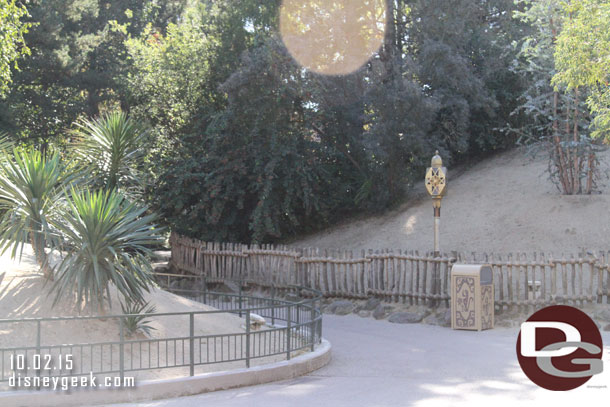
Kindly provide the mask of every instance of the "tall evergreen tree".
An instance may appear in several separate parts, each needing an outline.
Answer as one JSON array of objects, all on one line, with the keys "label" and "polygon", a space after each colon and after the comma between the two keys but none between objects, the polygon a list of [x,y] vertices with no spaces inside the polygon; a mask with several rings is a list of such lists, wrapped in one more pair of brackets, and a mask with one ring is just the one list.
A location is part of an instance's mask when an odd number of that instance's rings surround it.
[{"label": "tall evergreen tree", "polygon": [[507,146],[508,142],[496,129],[504,125],[510,112],[507,108],[518,93],[519,85],[517,77],[508,70],[514,56],[507,52],[507,46],[513,39],[514,28],[509,27],[513,8],[512,1],[500,0],[475,2],[468,0],[429,0],[416,2],[413,8],[413,29],[411,35],[413,43],[410,47],[418,63],[418,75],[426,87],[426,92],[438,99],[440,105],[431,133],[440,136],[443,144],[440,149],[452,153],[463,154],[470,150],[477,152]]},{"label": "tall evergreen tree", "polygon": [[31,56],[21,62],[21,70],[13,72],[13,84],[6,99],[0,102],[0,129],[43,146],[62,135],[80,115],[95,116],[103,104],[121,104],[126,108],[123,81],[127,59],[124,43],[125,35],[139,33],[148,22],[159,27],[165,27],[168,21],[177,18],[184,0],[142,2],[134,0],[125,1],[77,0],[33,0],[28,3],[29,15],[25,21],[34,25],[24,37],[25,43],[31,50]]}]

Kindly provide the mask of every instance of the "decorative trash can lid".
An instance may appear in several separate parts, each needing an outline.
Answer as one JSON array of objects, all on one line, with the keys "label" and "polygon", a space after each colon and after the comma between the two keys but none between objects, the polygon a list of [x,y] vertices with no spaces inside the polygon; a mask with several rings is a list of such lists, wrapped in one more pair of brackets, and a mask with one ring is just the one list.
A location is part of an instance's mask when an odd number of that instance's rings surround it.
[{"label": "decorative trash can lid", "polygon": [[455,264],[452,268],[451,275],[466,275],[479,276],[480,280],[480,284],[493,284],[493,275],[491,266],[487,264],[476,265],[468,264]]}]

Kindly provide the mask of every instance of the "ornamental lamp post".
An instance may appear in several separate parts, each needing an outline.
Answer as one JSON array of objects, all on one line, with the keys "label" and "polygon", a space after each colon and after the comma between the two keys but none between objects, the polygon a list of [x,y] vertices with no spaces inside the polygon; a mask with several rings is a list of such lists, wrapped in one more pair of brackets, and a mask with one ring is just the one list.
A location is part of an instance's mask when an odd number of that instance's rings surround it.
[{"label": "ornamental lamp post", "polygon": [[[440,226],[441,204],[442,199],[446,191],[446,176],[447,172],[446,168],[442,166],[442,159],[437,151],[431,161],[431,167],[427,169],[425,179],[426,189],[431,196],[433,201],[434,215],[434,258],[440,257],[440,244],[439,240]],[[432,279],[432,297],[430,298],[429,305],[435,307],[439,305],[440,301],[436,301],[441,297],[440,263],[435,260]]]},{"label": "ornamental lamp post", "polygon": [[441,201],[446,191],[447,179],[447,169],[442,166],[442,160],[437,149],[437,151],[431,161],[431,167],[427,169],[425,177],[425,183],[427,191],[431,196],[433,201],[434,215],[434,256],[436,257],[440,256],[440,244],[439,240],[441,207]]}]

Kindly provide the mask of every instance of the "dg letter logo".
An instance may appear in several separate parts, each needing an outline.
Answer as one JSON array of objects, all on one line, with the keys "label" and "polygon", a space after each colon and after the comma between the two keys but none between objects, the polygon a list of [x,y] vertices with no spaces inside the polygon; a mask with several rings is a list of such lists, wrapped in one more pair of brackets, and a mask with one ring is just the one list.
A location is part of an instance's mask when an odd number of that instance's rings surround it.
[{"label": "dg letter logo", "polygon": [[538,311],[522,324],[517,343],[517,355],[521,367],[528,378],[538,385],[549,390],[562,391],[574,389],[584,384],[594,375],[601,373],[603,369],[602,355],[603,347],[601,336],[596,324],[583,312],[573,307],[565,306],[551,306]]}]

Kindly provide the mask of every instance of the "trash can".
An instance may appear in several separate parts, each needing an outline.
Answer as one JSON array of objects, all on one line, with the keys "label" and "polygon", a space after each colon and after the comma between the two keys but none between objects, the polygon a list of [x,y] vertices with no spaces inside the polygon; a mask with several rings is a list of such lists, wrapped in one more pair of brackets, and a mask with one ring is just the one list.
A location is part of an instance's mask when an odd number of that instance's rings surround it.
[{"label": "trash can", "polygon": [[452,329],[477,330],[493,329],[494,321],[494,297],[493,274],[491,266],[487,264],[477,265],[456,264],[452,266],[451,275],[451,309]]}]

